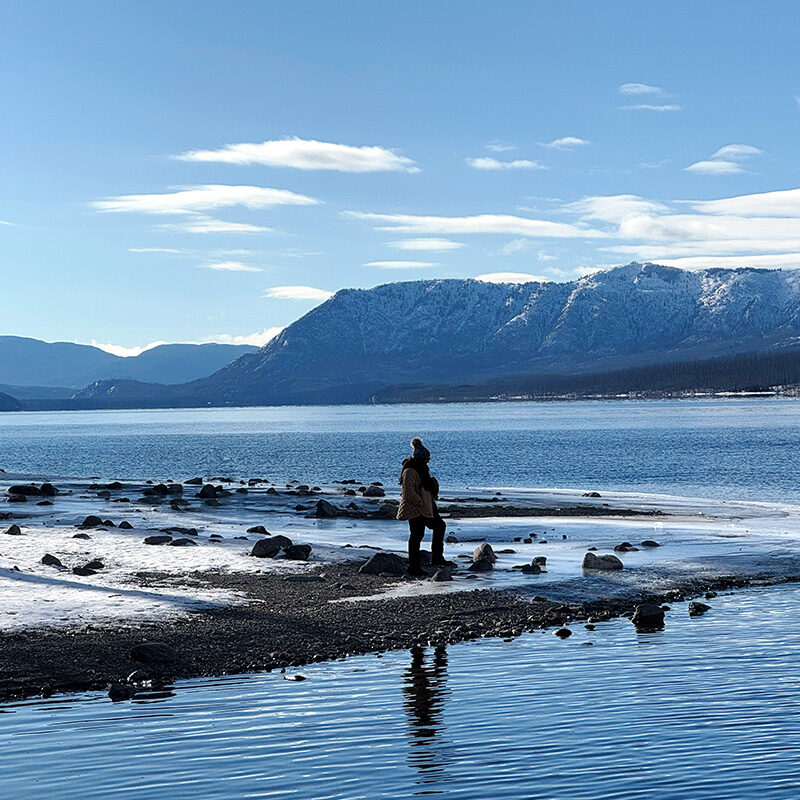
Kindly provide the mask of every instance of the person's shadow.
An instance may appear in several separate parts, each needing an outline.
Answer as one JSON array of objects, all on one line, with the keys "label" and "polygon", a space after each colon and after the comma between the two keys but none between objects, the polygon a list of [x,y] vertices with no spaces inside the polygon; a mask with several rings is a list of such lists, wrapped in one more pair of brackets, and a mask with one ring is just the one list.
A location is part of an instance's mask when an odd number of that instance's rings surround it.
[{"label": "person's shadow", "polygon": [[409,763],[418,773],[418,783],[426,785],[425,794],[437,793],[444,790],[429,786],[442,781],[447,760],[442,734],[444,730],[443,711],[449,691],[446,686],[447,668],[447,653],[444,645],[435,647],[431,663],[427,661],[425,647],[415,646],[411,651],[411,663],[404,675],[403,687],[404,705],[408,717],[409,731]]}]

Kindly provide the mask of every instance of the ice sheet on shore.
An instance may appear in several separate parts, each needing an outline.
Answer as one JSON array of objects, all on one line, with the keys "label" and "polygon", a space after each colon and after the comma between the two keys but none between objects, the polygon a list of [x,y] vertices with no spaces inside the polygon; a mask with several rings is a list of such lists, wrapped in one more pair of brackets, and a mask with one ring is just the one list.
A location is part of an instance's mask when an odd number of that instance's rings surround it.
[{"label": "ice sheet on shore", "polygon": [[[390,520],[308,518],[294,509],[298,502],[312,507],[320,495],[339,503],[363,498],[343,498],[333,486],[310,498],[264,495],[263,488],[225,498],[221,507],[210,508],[194,501],[192,487],[185,487],[193,506],[181,513],[168,506],[115,503],[87,492],[88,481],[61,481],[56,484],[67,493],[53,497],[54,506],[38,507],[33,503],[0,505],[0,510],[15,514],[24,536],[0,536],[0,630],[44,625],[69,626],[185,614],[211,606],[243,602],[243,596],[210,588],[191,574],[211,571],[302,573],[310,565],[281,559],[258,559],[248,556],[257,535],[244,533],[247,527],[260,524],[297,542],[309,542],[314,548],[311,565],[354,558],[360,544],[402,552],[406,545],[406,525]],[[463,566],[479,540],[490,541],[496,550],[513,549],[513,553],[501,553],[494,572],[475,575],[460,570],[452,583],[404,582],[381,596],[487,588],[542,589],[582,577],[581,558],[589,545],[609,553],[617,543],[656,539],[662,547],[621,554],[627,570],[645,570],[660,565],[691,565],[707,559],[800,553],[800,509],[764,503],[735,503],[602,491],[602,498],[585,498],[576,490],[468,488],[444,492],[447,498],[466,496],[487,500],[500,492],[503,505],[536,503],[544,506],[601,505],[667,512],[664,517],[490,517],[448,520],[448,533],[456,536],[460,543],[447,545],[447,556]],[[198,528],[197,547],[145,546],[143,538],[171,526]],[[133,524],[135,530],[89,529],[90,540],[73,538],[78,523],[89,513]],[[547,572],[533,577],[511,569],[539,555],[547,556]],[[72,575],[71,568],[99,558],[106,566],[94,576]],[[135,574],[157,572],[176,576],[170,581],[143,587]],[[44,480],[42,476],[1,475],[0,492],[13,482]],[[39,563],[46,552],[58,557],[67,569],[62,571]],[[133,497],[142,482],[131,482],[122,493]],[[223,536],[223,540],[210,540],[212,534]],[[0,521],[0,532],[11,523]],[[513,541],[532,537],[531,543]],[[372,551],[360,550],[364,559]]]}]

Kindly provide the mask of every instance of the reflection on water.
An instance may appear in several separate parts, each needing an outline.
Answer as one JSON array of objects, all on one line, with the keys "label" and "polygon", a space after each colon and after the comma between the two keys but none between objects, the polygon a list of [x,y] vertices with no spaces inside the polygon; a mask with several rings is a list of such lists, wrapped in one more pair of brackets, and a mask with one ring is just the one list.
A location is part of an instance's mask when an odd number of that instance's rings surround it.
[{"label": "reflection on water", "polygon": [[416,645],[411,651],[411,663],[403,678],[404,707],[408,715],[409,731],[409,762],[419,773],[419,784],[440,785],[445,767],[443,743],[444,728],[442,718],[448,691],[446,686],[447,670],[447,648],[442,645],[434,648],[430,663],[426,659],[426,648]]},{"label": "reflection on water", "polygon": [[700,618],[689,618],[686,603],[674,603],[663,632],[640,635],[626,618],[598,624],[594,632],[575,625],[573,636],[561,642],[548,631],[528,634],[511,641],[485,639],[439,649],[421,648],[304,667],[308,680],[294,684],[273,673],[178,682],[170,691],[116,704],[100,693],[6,705],[0,727],[0,799],[5,800],[262,800],[407,800],[427,793],[468,800],[796,800],[800,795],[800,627],[796,622],[800,585],[786,585],[712,598],[712,610]]}]

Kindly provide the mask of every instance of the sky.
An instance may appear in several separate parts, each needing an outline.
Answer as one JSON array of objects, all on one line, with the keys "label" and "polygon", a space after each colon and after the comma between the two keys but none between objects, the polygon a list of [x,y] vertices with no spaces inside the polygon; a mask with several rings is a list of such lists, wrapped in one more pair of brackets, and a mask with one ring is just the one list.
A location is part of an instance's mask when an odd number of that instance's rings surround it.
[{"label": "sky", "polygon": [[340,288],[433,278],[566,281],[615,264],[649,260],[691,269],[713,266],[800,267],[800,57],[797,45],[800,7],[796,2],[628,2],[501,0],[495,2],[385,1],[289,2],[108,2],[5,0],[0,6],[0,333],[99,345],[118,354],[133,354],[156,342],[239,342],[259,345]]}]

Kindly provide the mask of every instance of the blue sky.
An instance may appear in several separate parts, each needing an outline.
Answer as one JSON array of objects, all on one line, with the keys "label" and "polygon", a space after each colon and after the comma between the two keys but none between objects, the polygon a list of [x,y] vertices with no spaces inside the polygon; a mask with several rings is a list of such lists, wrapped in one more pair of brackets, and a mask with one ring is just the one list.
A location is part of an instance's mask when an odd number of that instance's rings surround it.
[{"label": "blue sky", "polygon": [[0,232],[4,333],[54,340],[97,342],[128,353],[155,341],[263,341],[338,288],[424,278],[528,275],[567,281],[600,267],[638,259],[696,268],[705,265],[800,265],[800,76],[797,37],[800,9],[795,2],[429,2],[7,2],[1,8]]}]

